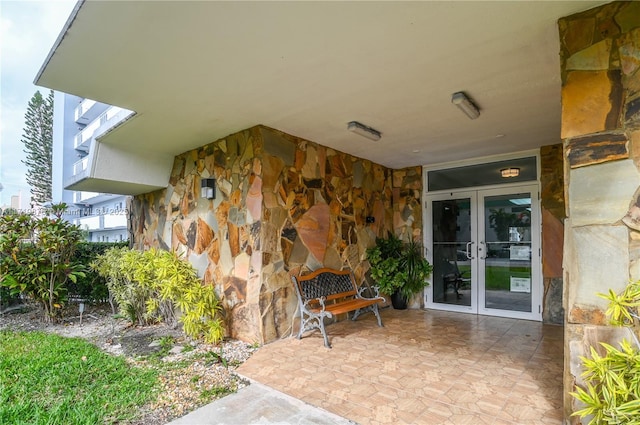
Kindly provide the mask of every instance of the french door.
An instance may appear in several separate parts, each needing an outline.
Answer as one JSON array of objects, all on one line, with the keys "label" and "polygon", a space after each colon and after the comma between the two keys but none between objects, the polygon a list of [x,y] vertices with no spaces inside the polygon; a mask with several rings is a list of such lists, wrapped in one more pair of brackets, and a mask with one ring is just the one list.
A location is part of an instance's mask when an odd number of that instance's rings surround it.
[{"label": "french door", "polygon": [[433,267],[430,284],[425,293],[425,305],[429,308],[534,320],[541,320],[540,303],[541,299],[540,232],[538,193],[537,185],[523,185],[471,191],[467,190],[427,195],[425,245],[427,249],[427,256]]}]

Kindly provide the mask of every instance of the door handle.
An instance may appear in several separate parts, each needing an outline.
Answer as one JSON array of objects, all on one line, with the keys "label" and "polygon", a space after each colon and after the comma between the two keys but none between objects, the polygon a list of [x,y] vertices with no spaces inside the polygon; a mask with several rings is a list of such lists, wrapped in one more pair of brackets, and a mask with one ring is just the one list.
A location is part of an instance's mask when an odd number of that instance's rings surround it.
[{"label": "door handle", "polygon": [[471,241],[466,244],[466,251],[465,253],[467,257],[467,259],[471,259],[470,260],[474,259],[470,251],[471,247],[471,245],[475,242]]},{"label": "door handle", "polygon": [[[478,251],[481,252],[483,251],[483,246],[485,245],[484,241],[481,241],[479,244]],[[481,260],[485,260],[487,257],[486,250],[484,254],[485,255],[481,254],[480,253],[479,257]]]}]

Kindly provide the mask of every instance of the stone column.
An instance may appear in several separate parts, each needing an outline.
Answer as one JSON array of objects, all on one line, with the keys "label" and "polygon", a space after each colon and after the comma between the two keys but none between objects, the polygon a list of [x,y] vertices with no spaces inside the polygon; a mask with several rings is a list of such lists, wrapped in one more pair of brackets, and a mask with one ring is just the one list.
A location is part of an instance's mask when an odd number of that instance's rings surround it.
[{"label": "stone column", "polygon": [[640,234],[625,224],[634,221],[628,211],[636,202],[640,185],[640,132],[640,2],[615,2],[558,20],[561,47],[562,97],[562,136],[564,149],[565,189],[567,204],[564,253],[565,361],[564,383],[566,423],[579,424],[580,419],[569,416],[576,406],[569,393],[580,380],[581,364],[579,356],[588,354],[588,347],[602,340],[615,344],[621,338],[627,336],[625,330],[611,327],[605,315],[607,304],[596,293],[623,290],[630,278],[638,279],[640,275],[635,272],[640,255],[639,243]]},{"label": "stone column", "polygon": [[561,144],[540,147],[541,165],[541,197],[542,219],[542,265],[544,289],[543,304],[543,322],[551,324],[564,324],[564,310],[562,305],[563,281],[562,261],[563,255],[565,207],[564,191],[563,148]]}]

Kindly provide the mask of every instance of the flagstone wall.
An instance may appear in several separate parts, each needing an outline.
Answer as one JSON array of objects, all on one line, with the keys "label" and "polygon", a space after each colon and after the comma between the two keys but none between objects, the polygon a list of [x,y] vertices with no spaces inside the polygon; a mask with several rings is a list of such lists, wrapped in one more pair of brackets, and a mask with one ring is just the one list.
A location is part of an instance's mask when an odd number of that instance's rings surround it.
[{"label": "flagstone wall", "polygon": [[563,257],[565,208],[564,187],[563,148],[561,143],[556,145],[544,146],[540,148],[541,168],[541,204],[542,226],[542,261],[543,283],[543,322],[551,324],[564,324],[563,291],[563,278],[562,261]]},{"label": "flagstone wall", "polygon": [[[579,356],[588,354],[588,346],[597,346],[598,341],[614,342],[627,334],[622,330],[608,326],[605,314],[607,303],[595,294],[609,290],[621,291],[630,280],[640,278],[640,147],[640,2],[614,2],[591,10],[564,18],[559,21],[562,73],[562,135],[565,157],[565,192],[567,196],[567,218],[565,224],[564,271],[564,305],[566,312],[565,337],[565,418],[576,409],[574,399],[568,395],[575,382],[581,382]],[[575,417],[567,420],[576,424],[581,422]]]},{"label": "flagstone wall", "polygon": [[[365,250],[374,244],[376,237],[393,231],[405,238],[414,237],[421,239],[421,167],[393,171],[382,166],[264,126],[257,126],[180,155],[176,156],[168,188],[136,197],[133,202],[134,246],[141,249],[154,246],[175,250],[182,254],[195,266],[205,283],[215,286],[224,307],[227,331],[231,337],[263,343],[288,335],[297,329],[297,300],[290,276],[324,267],[352,269],[359,282],[366,274]],[[212,201],[200,198],[200,179],[216,177],[217,195]]]}]

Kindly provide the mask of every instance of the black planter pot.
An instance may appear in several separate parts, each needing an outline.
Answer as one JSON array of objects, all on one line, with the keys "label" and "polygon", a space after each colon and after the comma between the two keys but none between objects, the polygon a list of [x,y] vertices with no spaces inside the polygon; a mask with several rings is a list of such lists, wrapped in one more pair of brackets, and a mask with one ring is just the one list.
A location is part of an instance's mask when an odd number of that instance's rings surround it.
[{"label": "black planter pot", "polygon": [[396,291],[390,296],[393,308],[402,310],[407,309],[407,302],[406,298],[402,295],[400,291]]}]

